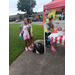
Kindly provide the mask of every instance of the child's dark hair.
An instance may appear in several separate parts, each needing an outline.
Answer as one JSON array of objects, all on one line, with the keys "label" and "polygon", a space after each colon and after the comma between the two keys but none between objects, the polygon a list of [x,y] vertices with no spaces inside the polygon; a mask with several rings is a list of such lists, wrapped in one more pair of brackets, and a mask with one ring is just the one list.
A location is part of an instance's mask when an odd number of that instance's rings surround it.
[{"label": "child's dark hair", "polygon": [[54,18],[49,18],[49,20],[52,20]]},{"label": "child's dark hair", "polygon": [[27,20],[28,24],[30,20],[32,20],[28,18]]}]

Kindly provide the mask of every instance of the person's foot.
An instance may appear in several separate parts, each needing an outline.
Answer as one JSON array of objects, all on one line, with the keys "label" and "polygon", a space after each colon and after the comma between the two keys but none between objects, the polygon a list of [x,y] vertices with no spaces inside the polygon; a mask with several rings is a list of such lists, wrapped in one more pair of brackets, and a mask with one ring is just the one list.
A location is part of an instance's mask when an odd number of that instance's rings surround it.
[{"label": "person's foot", "polygon": [[27,49],[31,51],[33,49],[29,48]]},{"label": "person's foot", "polygon": [[26,48],[25,51],[28,51],[28,48]]},{"label": "person's foot", "polygon": [[47,48],[50,48],[48,47],[50,46],[46,45]]},{"label": "person's foot", "polygon": [[34,47],[34,45],[30,45],[30,47]]}]

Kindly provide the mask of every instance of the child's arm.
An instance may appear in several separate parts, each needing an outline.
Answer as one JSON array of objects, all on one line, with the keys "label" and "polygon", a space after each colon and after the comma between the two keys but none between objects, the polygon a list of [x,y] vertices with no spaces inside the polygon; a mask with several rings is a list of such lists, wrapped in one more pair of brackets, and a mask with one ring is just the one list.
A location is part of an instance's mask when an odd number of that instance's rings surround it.
[{"label": "child's arm", "polygon": [[48,22],[46,22],[50,28],[54,28],[54,26],[50,21],[49,23],[49,19],[45,20]]},{"label": "child's arm", "polygon": [[32,36],[31,31],[30,33],[31,38]]},{"label": "child's arm", "polygon": [[30,30],[30,26],[28,30],[29,32],[29,33],[31,36],[32,37],[31,31]]},{"label": "child's arm", "polygon": [[20,25],[19,31],[22,35],[23,33],[23,31],[21,32],[22,25],[21,27]]},{"label": "child's arm", "polygon": [[50,28],[54,28],[54,25],[52,23],[48,23],[48,24]]}]

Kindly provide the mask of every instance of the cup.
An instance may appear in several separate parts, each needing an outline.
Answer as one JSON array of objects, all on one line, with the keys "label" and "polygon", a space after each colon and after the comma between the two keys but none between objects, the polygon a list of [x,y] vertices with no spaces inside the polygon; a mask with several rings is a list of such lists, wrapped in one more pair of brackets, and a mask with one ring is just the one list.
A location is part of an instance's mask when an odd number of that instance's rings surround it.
[{"label": "cup", "polygon": [[55,29],[55,33],[58,33],[58,31],[59,30]]}]

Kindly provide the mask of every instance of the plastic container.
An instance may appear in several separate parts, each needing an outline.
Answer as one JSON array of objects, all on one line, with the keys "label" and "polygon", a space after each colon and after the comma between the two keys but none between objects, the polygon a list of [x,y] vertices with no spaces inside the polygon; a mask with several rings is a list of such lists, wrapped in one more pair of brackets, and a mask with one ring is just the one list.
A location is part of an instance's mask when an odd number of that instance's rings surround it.
[{"label": "plastic container", "polygon": [[38,46],[38,43],[35,44]]},{"label": "plastic container", "polygon": [[62,31],[62,27],[59,27],[59,31]]}]

